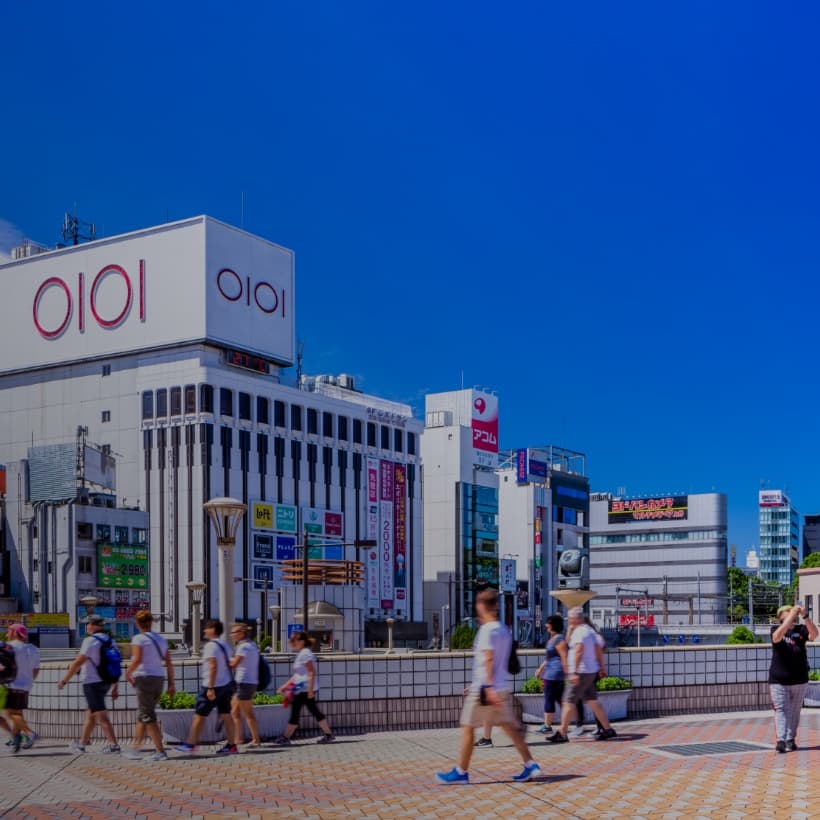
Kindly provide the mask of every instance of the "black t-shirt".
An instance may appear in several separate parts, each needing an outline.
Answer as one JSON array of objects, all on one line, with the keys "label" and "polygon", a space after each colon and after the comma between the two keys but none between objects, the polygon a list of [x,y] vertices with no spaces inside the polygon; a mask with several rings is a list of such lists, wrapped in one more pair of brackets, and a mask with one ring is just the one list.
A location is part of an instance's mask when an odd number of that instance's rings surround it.
[{"label": "black t-shirt", "polygon": [[[773,651],[769,675],[769,682],[786,685],[792,685],[808,682],[809,666],[806,650],[806,643],[808,639],[808,631],[806,626],[801,624],[794,624],[780,642],[772,644]],[[772,635],[780,625],[774,625],[771,629]]]}]

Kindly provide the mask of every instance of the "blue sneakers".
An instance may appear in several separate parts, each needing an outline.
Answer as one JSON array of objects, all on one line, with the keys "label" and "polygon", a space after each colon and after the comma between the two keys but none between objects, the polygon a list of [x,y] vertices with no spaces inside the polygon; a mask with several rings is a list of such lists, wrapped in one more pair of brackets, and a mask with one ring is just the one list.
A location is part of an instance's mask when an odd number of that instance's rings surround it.
[{"label": "blue sneakers", "polygon": [[437,781],[444,784],[456,784],[461,783],[465,784],[469,783],[469,776],[467,772],[460,774],[455,767],[453,769],[447,772],[437,772],[435,776]]},{"label": "blue sneakers", "polygon": [[525,765],[521,773],[512,777],[512,780],[516,782],[524,782],[528,781],[533,777],[541,774],[542,771],[536,762],[531,764],[530,766]]}]

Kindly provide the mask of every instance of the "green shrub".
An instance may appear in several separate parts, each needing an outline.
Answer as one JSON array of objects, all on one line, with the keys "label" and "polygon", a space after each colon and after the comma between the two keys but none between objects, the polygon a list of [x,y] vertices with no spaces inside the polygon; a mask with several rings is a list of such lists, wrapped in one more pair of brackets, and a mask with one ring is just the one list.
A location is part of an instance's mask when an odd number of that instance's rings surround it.
[{"label": "green shrub", "polygon": [[544,690],[543,679],[533,676],[525,681],[522,688],[522,693],[527,694],[542,694]]},{"label": "green shrub", "polygon": [[754,633],[749,627],[740,624],[733,629],[727,641],[727,644],[752,644],[758,642]]},{"label": "green shrub", "polygon": [[262,692],[256,692],[253,699],[253,705],[272,705],[281,704],[284,699],[283,695],[279,693],[269,694]]},{"label": "green shrub", "polygon": [[632,685],[631,681],[629,680],[614,676],[607,676],[596,681],[596,689],[599,691],[613,691],[631,689]]},{"label": "green shrub", "polygon": [[165,692],[160,696],[159,707],[163,709],[193,709],[197,697],[193,694],[185,692],[177,692],[172,696]]},{"label": "green shrub", "polygon": [[272,637],[269,635],[265,635],[262,639],[257,640],[257,644],[261,652],[265,652],[271,647],[272,643]]},{"label": "green shrub", "polygon": [[478,629],[463,623],[458,625],[453,629],[449,646],[453,649],[471,649]]},{"label": "green shrub", "polygon": [[809,680],[814,681],[820,681],[820,670],[814,670],[810,672],[809,676]]}]

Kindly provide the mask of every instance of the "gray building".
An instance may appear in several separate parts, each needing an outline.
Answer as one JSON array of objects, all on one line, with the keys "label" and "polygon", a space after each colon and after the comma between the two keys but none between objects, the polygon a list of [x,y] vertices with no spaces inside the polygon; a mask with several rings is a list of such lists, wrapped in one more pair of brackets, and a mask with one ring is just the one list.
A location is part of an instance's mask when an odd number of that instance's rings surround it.
[{"label": "gray building", "polygon": [[590,503],[590,588],[599,594],[590,604],[593,619],[609,627],[634,625],[638,621],[645,626],[725,623],[727,599],[727,497],[718,493],[627,498],[605,493],[593,493]]},{"label": "gray building", "polygon": [[809,514],[804,516],[803,537],[803,549],[802,558],[804,559],[812,553],[820,551],[820,514]]}]

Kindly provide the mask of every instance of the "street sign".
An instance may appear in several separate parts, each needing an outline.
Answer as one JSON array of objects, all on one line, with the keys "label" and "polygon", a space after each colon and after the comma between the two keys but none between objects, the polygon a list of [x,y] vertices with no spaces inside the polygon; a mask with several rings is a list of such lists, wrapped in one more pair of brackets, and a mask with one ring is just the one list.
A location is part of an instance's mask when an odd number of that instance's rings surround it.
[{"label": "street sign", "polygon": [[287,626],[287,634],[289,639],[296,633],[304,630],[304,624],[290,624],[290,622]]}]

